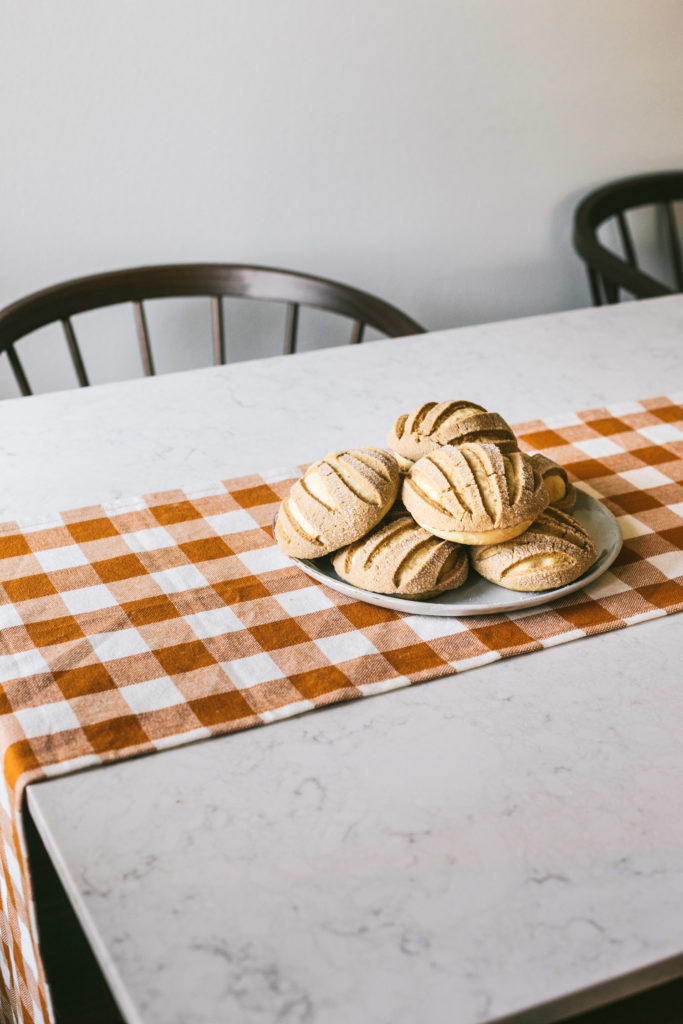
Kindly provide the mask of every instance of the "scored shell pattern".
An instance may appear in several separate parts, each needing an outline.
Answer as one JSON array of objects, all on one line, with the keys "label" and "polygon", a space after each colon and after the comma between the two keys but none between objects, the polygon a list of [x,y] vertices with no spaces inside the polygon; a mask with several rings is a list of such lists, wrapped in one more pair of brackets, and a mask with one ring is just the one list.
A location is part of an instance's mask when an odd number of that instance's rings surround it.
[{"label": "scored shell pattern", "polygon": [[426,598],[460,586],[465,582],[468,572],[468,560],[464,547],[435,537],[417,525],[410,515],[400,514],[382,522],[368,535],[337,552],[332,560],[335,569],[340,577],[363,589],[379,593],[400,594],[407,597]]},{"label": "scored shell pattern", "polygon": [[312,558],[328,554],[364,535],[380,521],[397,497],[399,476],[398,464],[391,453],[382,449],[367,447],[332,453],[308,469],[302,478],[293,485],[289,495],[281,504],[275,524],[275,537],[282,550],[293,557]]},{"label": "scored shell pattern", "polygon": [[461,444],[470,442],[495,443],[505,452],[514,451],[518,448],[517,440],[511,428],[498,413],[488,411],[474,403],[463,401],[438,402],[428,402],[398,417],[387,437],[387,444],[404,459],[415,461],[444,445]]},{"label": "scored shell pattern", "polygon": [[533,520],[548,503],[548,495],[542,480],[529,458],[518,451],[504,454],[495,444],[469,444],[442,447],[415,463],[404,480],[401,497],[407,509],[420,525],[437,534],[456,532],[486,532]]},{"label": "scored shell pattern", "polygon": [[471,562],[478,573],[492,582],[510,589],[522,591],[535,591],[549,589],[564,585],[578,578],[592,565],[598,555],[595,543],[585,528],[574,517],[559,509],[548,507],[524,533],[506,542],[470,548]]},{"label": "scored shell pattern", "polygon": [[549,494],[549,505],[565,510],[571,509],[576,501],[576,490],[569,480],[566,469],[541,453],[536,453],[530,456],[532,462],[540,473],[543,479]]}]

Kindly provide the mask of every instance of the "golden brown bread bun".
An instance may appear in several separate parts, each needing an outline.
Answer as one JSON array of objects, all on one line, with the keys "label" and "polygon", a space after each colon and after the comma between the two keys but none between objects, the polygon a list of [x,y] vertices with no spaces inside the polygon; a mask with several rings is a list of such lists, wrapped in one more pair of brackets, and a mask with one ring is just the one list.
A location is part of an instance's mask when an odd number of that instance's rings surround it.
[{"label": "golden brown bread bun", "polygon": [[474,403],[463,401],[427,402],[413,409],[410,413],[399,416],[387,437],[387,445],[396,452],[403,472],[410,468],[410,464],[440,447],[449,444],[460,444],[470,442],[495,443],[504,451],[515,451],[518,447],[516,438],[510,427],[498,413],[487,412],[484,408]]},{"label": "golden brown bread bun", "polygon": [[490,581],[508,589],[519,591],[539,591],[560,587],[578,578],[592,565],[598,555],[595,543],[582,525],[570,514],[549,506],[523,534],[503,543],[472,548],[470,553],[472,564],[476,571]]},{"label": "golden brown bread bun", "polygon": [[548,504],[548,494],[542,479],[529,458],[518,451],[505,454],[494,444],[467,443],[462,445],[442,447],[416,462],[404,479],[401,496],[406,509],[423,528],[444,539],[471,545],[501,542],[524,532]]},{"label": "golden brown bread bun", "polygon": [[291,557],[312,558],[328,554],[366,534],[381,520],[396,499],[399,483],[398,464],[391,453],[382,449],[367,447],[329,454],[308,469],[302,478],[292,486],[289,496],[281,504],[275,523],[275,538],[281,549]]},{"label": "golden brown bread bun", "polygon": [[570,510],[576,502],[576,490],[568,479],[567,471],[561,466],[541,453],[537,453],[531,456],[532,461],[540,473],[543,479],[550,498],[549,505],[564,510]]},{"label": "golden brown bread bun", "polygon": [[332,559],[333,566],[341,578],[362,589],[384,594],[395,594],[414,599],[424,599],[461,586],[466,580],[468,572],[468,559],[464,548],[433,536],[417,525],[410,515],[403,513],[384,520],[366,536],[337,552]]},{"label": "golden brown bread bun", "polygon": [[414,460],[408,459],[403,456],[393,448],[392,453],[396,459],[399,466],[400,473],[403,475],[407,474],[407,473],[414,463]]}]

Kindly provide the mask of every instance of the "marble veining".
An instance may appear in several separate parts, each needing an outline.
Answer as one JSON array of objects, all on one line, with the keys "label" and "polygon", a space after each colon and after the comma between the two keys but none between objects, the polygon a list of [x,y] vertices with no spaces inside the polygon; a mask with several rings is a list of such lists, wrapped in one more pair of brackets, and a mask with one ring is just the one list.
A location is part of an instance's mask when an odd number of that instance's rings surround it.
[{"label": "marble veining", "polygon": [[[633,655],[622,659],[622,633],[591,639],[486,668],[229,737],[34,786],[31,800],[106,948],[111,977],[125,988],[143,1022],[289,1021],[340,1024],[349,1020],[461,1022],[487,1022],[679,953],[683,890],[683,822],[672,811],[672,797],[683,784],[683,741],[671,735],[683,711],[679,684],[669,674],[668,622],[660,620],[639,626],[638,654],[651,668],[646,679]],[[667,707],[671,729],[661,732],[662,708]]]},{"label": "marble veining", "polygon": [[[683,820],[673,805],[683,786],[683,696],[678,678],[681,616],[673,616],[299,718],[29,787],[29,805],[130,1024],[415,1024],[483,1024],[509,1017],[522,1022],[536,1007],[625,974],[634,979],[661,960],[683,954]],[[512,420],[680,390],[683,297],[559,315],[187,374],[0,405],[0,458],[8,485],[0,498],[6,518],[181,484],[192,487],[218,478],[316,457],[322,448],[381,441],[393,417],[425,398],[464,397],[482,401]],[[554,1020],[552,1006],[532,1019]],[[59,418],[59,441],[47,428]]]}]

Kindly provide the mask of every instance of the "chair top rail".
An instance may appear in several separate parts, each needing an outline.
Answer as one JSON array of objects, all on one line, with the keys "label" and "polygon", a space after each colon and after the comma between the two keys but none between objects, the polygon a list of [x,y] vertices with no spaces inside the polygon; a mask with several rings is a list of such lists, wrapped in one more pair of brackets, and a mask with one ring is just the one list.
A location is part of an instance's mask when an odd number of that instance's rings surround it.
[{"label": "chair top rail", "polygon": [[298,303],[323,309],[366,322],[389,336],[424,333],[424,328],[402,311],[366,292],[322,278],[274,268],[228,264],[178,264],[143,267],[102,273],[65,282],[31,294],[0,311],[0,348],[49,323],[104,306],[160,298],[219,295]]}]

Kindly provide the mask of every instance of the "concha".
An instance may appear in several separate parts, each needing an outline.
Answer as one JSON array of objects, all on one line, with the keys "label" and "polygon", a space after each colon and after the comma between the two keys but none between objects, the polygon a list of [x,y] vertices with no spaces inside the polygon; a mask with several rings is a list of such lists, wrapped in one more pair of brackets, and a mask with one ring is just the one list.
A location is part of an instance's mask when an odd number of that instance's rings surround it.
[{"label": "concha", "polygon": [[314,558],[328,554],[363,536],[379,522],[394,503],[399,488],[399,466],[393,455],[384,449],[365,447],[329,454],[309,468],[292,487],[289,495],[281,504],[275,522],[275,538],[281,549],[291,557]]}]

